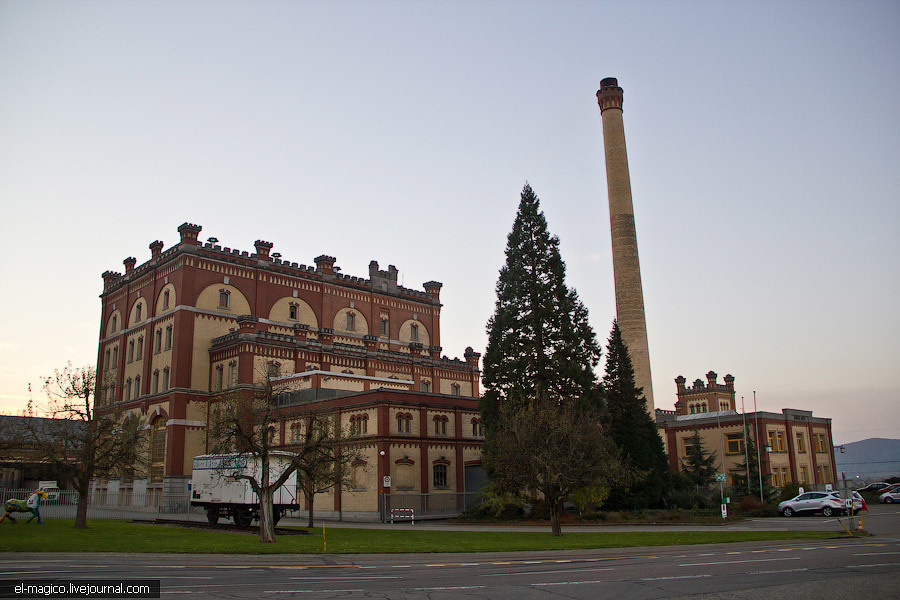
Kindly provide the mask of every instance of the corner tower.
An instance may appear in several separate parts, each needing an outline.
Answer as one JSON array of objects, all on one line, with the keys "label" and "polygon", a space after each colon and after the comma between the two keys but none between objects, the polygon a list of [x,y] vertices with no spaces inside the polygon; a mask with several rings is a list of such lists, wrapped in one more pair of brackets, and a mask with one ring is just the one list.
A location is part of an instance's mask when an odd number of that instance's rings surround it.
[{"label": "corner tower", "polygon": [[630,179],[627,158],[622,108],[623,102],[623,90],[618,86],[616,78],[604,78],[601,82],[601,89],[596,93],[601,112],[603,129],[611,230],[617,320],[633,364],[636,386],[643,388],[648,412],[654,416],[654,404],[643,298]]}]

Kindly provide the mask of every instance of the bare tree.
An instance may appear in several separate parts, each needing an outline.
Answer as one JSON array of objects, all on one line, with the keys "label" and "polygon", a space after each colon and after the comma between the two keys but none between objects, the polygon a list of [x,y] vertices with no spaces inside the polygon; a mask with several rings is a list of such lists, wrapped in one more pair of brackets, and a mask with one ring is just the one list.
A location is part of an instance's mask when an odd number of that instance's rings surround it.
[{"label": "bare tree", "polygon": [[[237,389],[227,394],[210,409],[210,451],[214,453],[240,452],[252,455],[260,462],[261,470],[258,475],[252,473],[228,474],[247,481],[259,499],[260,542],[275,543],[274,494],[295,472],[310,506],[310,526],[312,522],[312,502],[315,494],[325,492],[342,482],[342,465],[346,462],[342,448],[344,438],[336,416],[320,411],[314,403],[299,409],[290,409],[290,419],[300,419],[304,423],[303,432],[299,437],[282,445],[278,431],[288,412],[278,406],[278,398],[290,393],[286,385],[266,374],[265,378],[251,389]],[[281,462],[287,457],[289,462],[286,467],[280,466],[276,477],[270,477],[275,452]]]},{"label": "bare tree", "polygon": [[53,375],[42,378],[43,389],[46,394],[48,405],[43,412],[52,419],[31,419],[27,436],[40,448],[41,459],[70,481],[78,494],[75,523],[74,528],[87,528],[87,506],[91,481],[95,478],[131,475],[143,465],[147,437],[139,417],[118,410],[98,411],[94,405],[94,396],[97,389],[96,371],[90,366],[74,368],[69,362],[64,369],[54,371]]},{"label": "bare tree", "polygon": [[493,487],[500,492],[532,498],[541,494],[550,507],[552,535],[561,536],[560,515],[563,501],[577,491],[598,486],[608,487],[630,477],[613,442],[604,430],[600,416],[589,408],[580,408],[571,403],[563,405],[550,401],[543,401],[524,406],[501,408],[493,439],[486,445],[483,459],[492,479]]},{"label": "bare tree", "polygon": [[303,491],[308,507],[308,527],[313,527],[315,494],[323,493],[349,483],[347,468],[354,455],[346,446],[347,440],[340,426],[338,415],[315,410],[313,406],[307,406],[302,414],[303,428],[297,440],[293,440],[289,450],[296,455],[296,461],[298,472],[298,483]]}]

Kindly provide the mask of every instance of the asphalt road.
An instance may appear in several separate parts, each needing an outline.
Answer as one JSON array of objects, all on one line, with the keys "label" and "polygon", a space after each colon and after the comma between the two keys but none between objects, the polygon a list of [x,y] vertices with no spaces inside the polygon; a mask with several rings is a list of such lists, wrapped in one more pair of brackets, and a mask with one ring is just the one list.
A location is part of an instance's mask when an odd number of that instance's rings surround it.
[{"label": "asphalt road", "polygon": [[[288,555],[266,556],[125,554],[20,554],[0,565],[0,579],[71,578],[160,578],[163,598],[326,598],[413,599],[514,598],[518,600],[583,599],[612,598],[619,600],[683,597],[761,599],[786,598],[897,598],[900,575],[900,508],[880,507],[866,518],[866,527],[873,537],[774,543],[758,542],[694,546],[611,549],[587,551],[451,554],[363,555]],[[836,520],[816,517],[763,520],[745,524],[760,529],[777,527],[831,529]]]}]

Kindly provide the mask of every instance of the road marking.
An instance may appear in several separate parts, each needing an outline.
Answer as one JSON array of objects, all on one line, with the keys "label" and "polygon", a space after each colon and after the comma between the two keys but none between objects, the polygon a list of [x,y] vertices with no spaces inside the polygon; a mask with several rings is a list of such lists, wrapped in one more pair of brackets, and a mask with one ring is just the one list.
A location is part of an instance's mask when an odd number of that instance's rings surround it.
[{"label": "road marking", "polygon": [[794,572],[803,572],[809,570],[806,568],[797,568],[795,569],[775,570],[761,571],[747,572],[748,575],[773,574],[787,573]]},{"label": "road marking", "polygon": [[353,580],[351,581],[366,580],[391,579],[399,579],[399,576],[349,576],[327,577],[324,576],[320,577],[291,577],[290,580],[327,580],[331,581],[338,580]]},{"label": "road marking", "polygon": [[[558,563],[570,563],[574,561],[570,560],[556,560],[553,562]],[[497,564],[499,563],[494,563]]]},{"label": "road marking", "polygon": [[681,567],[694,566],[700,566],[742,563],[763,562],[790,560],[799,560],[801,557],[789,557],[785,558],[781,557],[779,558],[757,559],[730,561],[712,562],[680,564]]},{"label": "road marking", "polygon": [[897,566],[899,563],[879,563],[877,564],[854,565],[850,565],[844,568],[869,568],[874,567],[893,566]]},{"label": "road marking", "polygon": [[430,587],[412,588],[415,590],[420,591],[443,590],[452,590],[475,589],[480,589],[486,586],[447,586],[445,587]]},{"label": "road marking", "polygon": [[513,563],[509,562],[493,562],[490,564],[495,565],[510,565]]},{"label": "road marking", "polygon": [[735,552],[731,552],[725,553],[728,555],[738,555],[743,553],[739,551],[733,551]]},{"label": "road marking", "polygon": [[882,552],[880,553],[857,553],[853,555],[858,556],[866,556],[887,555],[895,555],[900,554],[900,552]]},{"label": "road marking", "polygon": [[391,568],[411,568],[411,565],[392,565]]},{"label": "road marking", "polygon": [[186,579],[190,580],[199,579],[210,580],[214,578],[210,576],[157,576],[161,579],[172,579],[181,580]]},{"label": "road marking", "polygon": [[443,567],[448,566],[445,564],[426,564],[425,567]]},{"label": "road marking", "polygon": [[586,569],[579,569],[547,570],[533,571],[511,572],[484,574],[480,574],[477,576],[486,577],[494,576],[494,577],[514,575],[535,575],[552,574],[565,573],[588,572],[613,571],[613,568],[609,567],[600,567],[602,568]]},{"label": "road marking", "polygon": [[[288,593],[292,594],[297,593],[332,593],[355,592],[364,592],[364,589],[337,589],[315,590],[300,589],[302,590],[267,590],[263,593],[275,594],[280,593]],[[204,593],[202,592],[188,592],[191,593]]]},{"label": "road marking", "polygon": [[563,582],[541,583],[535,583],[529,585],[536,586],[546,586],[569,585],[591,584],[604,583],[608,583],[607,581],[599,580],[591,580],[587,581],[581,581]]},{"label": "road marking", "polygon": [[709,574],[701,574],[699,575],[670,576],[666,577],[642,578],[641,577],[640,581],[650,581],[673,580],[687,579],[700,578],[708,578],[713,576]]},{"label": "road marking", "polygon": [[696,556],[713,556],[716,554],[714,553],[701,553]]}]

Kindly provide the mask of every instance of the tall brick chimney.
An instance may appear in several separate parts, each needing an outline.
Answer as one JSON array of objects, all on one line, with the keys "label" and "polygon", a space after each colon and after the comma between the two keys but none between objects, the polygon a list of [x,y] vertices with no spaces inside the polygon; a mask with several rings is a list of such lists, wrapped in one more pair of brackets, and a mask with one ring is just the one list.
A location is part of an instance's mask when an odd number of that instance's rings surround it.
[{"label": "tall brick chimney", "polygon": [[636,386],[642,388],[648,412],[654,416],[654,403],[641,278],[632,198],[625,140],[622,106],[623,102],[623,90],[618,86],[617,79],[612,77],[601,80],[601,88],[596,94],[601,113],[604,142],[611,230],[617,321],[633,364]]}]

